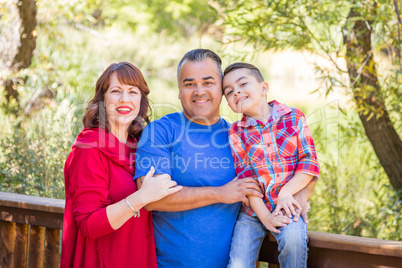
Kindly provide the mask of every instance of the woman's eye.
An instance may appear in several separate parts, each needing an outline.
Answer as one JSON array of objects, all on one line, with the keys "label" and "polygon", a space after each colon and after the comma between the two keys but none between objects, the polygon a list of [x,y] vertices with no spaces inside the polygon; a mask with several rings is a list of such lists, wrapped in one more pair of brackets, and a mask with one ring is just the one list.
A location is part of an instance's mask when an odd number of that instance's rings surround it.
[{"label": "woman's eye", "polygon": [[110,92],[112,93],[119,93],[120,91],[116,89],[115,89]]},{"label": "woman's eye", "polygon": [[246,86],[248,84],[246,83],[242,83],[241,86]]},{"label": "woman's eye", "polygon": [[226,94],[226,96],[228,96],[234,91],[230,90],[232,91],[228,91]]},{"label": "woman's eye", "polygon": [[129,92],[131,93],[129,94],[136,95],[138,94],[138,92],[133,90]]}]

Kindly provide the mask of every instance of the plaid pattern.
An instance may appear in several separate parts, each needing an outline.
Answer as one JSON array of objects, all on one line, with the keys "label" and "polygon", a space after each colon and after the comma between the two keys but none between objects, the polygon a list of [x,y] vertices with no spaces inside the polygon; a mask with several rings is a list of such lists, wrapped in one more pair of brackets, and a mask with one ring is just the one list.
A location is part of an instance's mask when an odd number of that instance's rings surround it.
[{"label": "plaid pattern", "polygon": [[[278,195],[282,187],[297,173],[304,173],[313,175],[313,181],[317,180],[319,176],[319,166],[313,140],[308,127],[303,113],[299,109],[289,107],[285,104],[281,104],[276,101],[272,101],[268,103],[273,109],[271,116],[266,123],[260,121],[244,115],[242,119],[234,123],[229,130],[230,142],[235,165],[235,168],[238,178],[253,177],[259,180],[261,188],[265,191],[264,201],[268,209],[272,212],[275,208]],[[251,216],[255,215],[250,207],[245,207],[245,212]]]}]

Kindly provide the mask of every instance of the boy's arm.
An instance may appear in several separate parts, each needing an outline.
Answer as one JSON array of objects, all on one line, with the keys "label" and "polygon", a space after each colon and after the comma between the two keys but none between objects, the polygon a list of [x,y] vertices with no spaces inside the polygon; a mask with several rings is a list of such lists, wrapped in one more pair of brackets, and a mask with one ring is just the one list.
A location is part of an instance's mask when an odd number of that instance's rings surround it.
[{"label": "boy's arm", "polygon": [[[297,122],[297,129],[298,133],[297,140],[298,155],[299,159],[298,164],[296,168],[294,177],[287,183],[290,183],[296,176],[305,175],[311,175],[310,179],[305,179],[309,181],[307,186],[295,193],[293,197],[298,204],[298,209],[294,215],[294,220],[297,221],[301,215],[305,222],[308,223],[307,210],[308,212],[308,199],[312,196],[315,187],[315,183],[319,177],[319,164],[317,160],[317,156],[315,146],[304,115],[300,110],[296,109],[296,113],[299,117]],[[293,191],[296,189],[290,186],[290,190]],[[273,213],[278,213],[277,207]],[[305,182],[302,178],[303,185]]]},{"label": "boy's arm", "polygon": [[299,211],[303,210],[303,209],[299,202],[292,196],[301,190],[306,187],[311,180],[313,176],[308,174],[298,173],[289,181],[284,185],[280,191],[278,196],[277,203],[274,214],[278,215],[280,210],[283,209],[288,217],[294,216]]},{"label": "boy's arm", "polygon": [[297,139],[298,161],[295,171],[295,176],[300,173],[312,175],[311,183],[317,181],[319,177],[319,163],[318,163],[316,151],[313,139],[309,130],[304,114],[299,110],[295,111],[299,116],[297,124],[297,128],[298,134]]},{"label": "boy's arm", "polygon": [[290,193],[292,196],[299,192],[299,191],[303,189],[309,184],[313,177],[314,176],[309,174],[303,173],[298,173],[294,175],[293,178],[284,185],[281,190],[280,193],[284,191]]},{"label": "boy's arm", "polygon": [[250,200],[250,205],[253,210],[257,215],[260,220],[269,231],[277,233],[280,233],[280,231],[274,227],[283,227],[292,222],[291,221],[290,219],[284,216],[280,215],[276,216],[273,214],[271,214],[261,198],[253,196],[248,196],[249,202]]}]

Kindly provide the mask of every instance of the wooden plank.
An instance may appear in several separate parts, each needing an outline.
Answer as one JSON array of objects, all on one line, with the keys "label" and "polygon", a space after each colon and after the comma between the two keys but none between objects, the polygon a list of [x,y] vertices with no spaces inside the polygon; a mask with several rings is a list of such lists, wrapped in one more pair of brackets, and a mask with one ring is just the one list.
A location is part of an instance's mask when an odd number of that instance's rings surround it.
[{"label": "wooden plank", "polygon": [[59,263],[60,237],[60,230],[56,229],[46,228],[45,237],[45,266],[46,268],[50,268],[54,267],[55,268],[59,267]]},{"label": "wooden plank", "polygon": [[30,237],[29,258],[29,267],[32,268],[43,268],[44,243],[44,240],[45,228],[40,226],[36,226],[32,225],[30,229]]},{"label": "wooden plank", "polygon": [[[308,231],[309,237],[308,268],[322,268],[355,267],[359,268],[368,267],[376,268],[385,267],[395,267],[402,268],[402,253],[400,249],[402,242],[366,238],[315,232]],[[277,249],[277,245],[275,240],[271,234],[268,234],[263,243],[258,260],[272,264],[278,264],[278,257],[279,253]],[[352,248],[350,244],[358,246]]]},{"label": "wooden plank", "polygon": [[29,225],[23,224],[16,224],[16,228],[15,249],[15,257],[14,259],[15,267],[27,267],[28,261],[28,242],[29,238],[28,234],[29,230]]},{"label": "wooden plank", "polygon": [[10,222],[0,221],[0,267],[9,268],[13,268],[14,266],[14,259],[15,237],[15,223]]},{"label": "wooden plank", "polygon": [[19,223],[24,224],[34,225],[47,227],[55,229],[62,229],[63,219],[63,213],[48,212],[35,210],[31,210],[23,208],[17,208],[4,206],[0,206],[0,220]]},{"label": "wooden plank", "polygon": [[30,210],[37,210],[42,211],[59,213],[63,214],[64,212],[65,200],[33,196],[18,194],[4,192],[0,192],[0,206],[3,206],[19,208],[24,208]]},{"label": "wooden plank", "polygon": [[347,268],[351,267],[356,268],[392,268],[402,268],[402,256],[389,256],[369,254],[358,252],[345,251],[339,250],[310,247],[309,251],[308,262],[308,267],[315,268]]},{"label": "wooden plank", "polygon": [[402,256],[402,242],[386,240],[352,236],[308,231],[309,241],[309,246],[313,247],[346,251],[388,256]]}]

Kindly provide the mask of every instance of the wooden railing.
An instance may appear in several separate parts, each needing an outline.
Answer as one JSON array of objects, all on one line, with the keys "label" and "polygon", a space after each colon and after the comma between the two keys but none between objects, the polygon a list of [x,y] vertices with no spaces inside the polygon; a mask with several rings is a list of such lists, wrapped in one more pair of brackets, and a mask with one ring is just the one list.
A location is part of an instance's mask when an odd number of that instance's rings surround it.
[{"label": "wooden railing", "polygon": [[62,227],[64,211],[64,200],[22,195],[9,193],[0,192],[0,268],[13,267],[36,267],[45,268],[59,267],[60,237],[60,231]]},{"label": "wooden railing", "polygon": [[[41,267],[59,267],[60,233],[62,225],[64,210],[64,200],[45,198],[0,192],[0,267]],[[332,267],[336,268],[349,267],[402,267],[402,242],[324,233],[308,231],[309,240],[308,267]],[[264,241],[259,257],[260,261],[269,263],[269,267],[279,267],[277,245],[273,236],[269,234]]]}]

